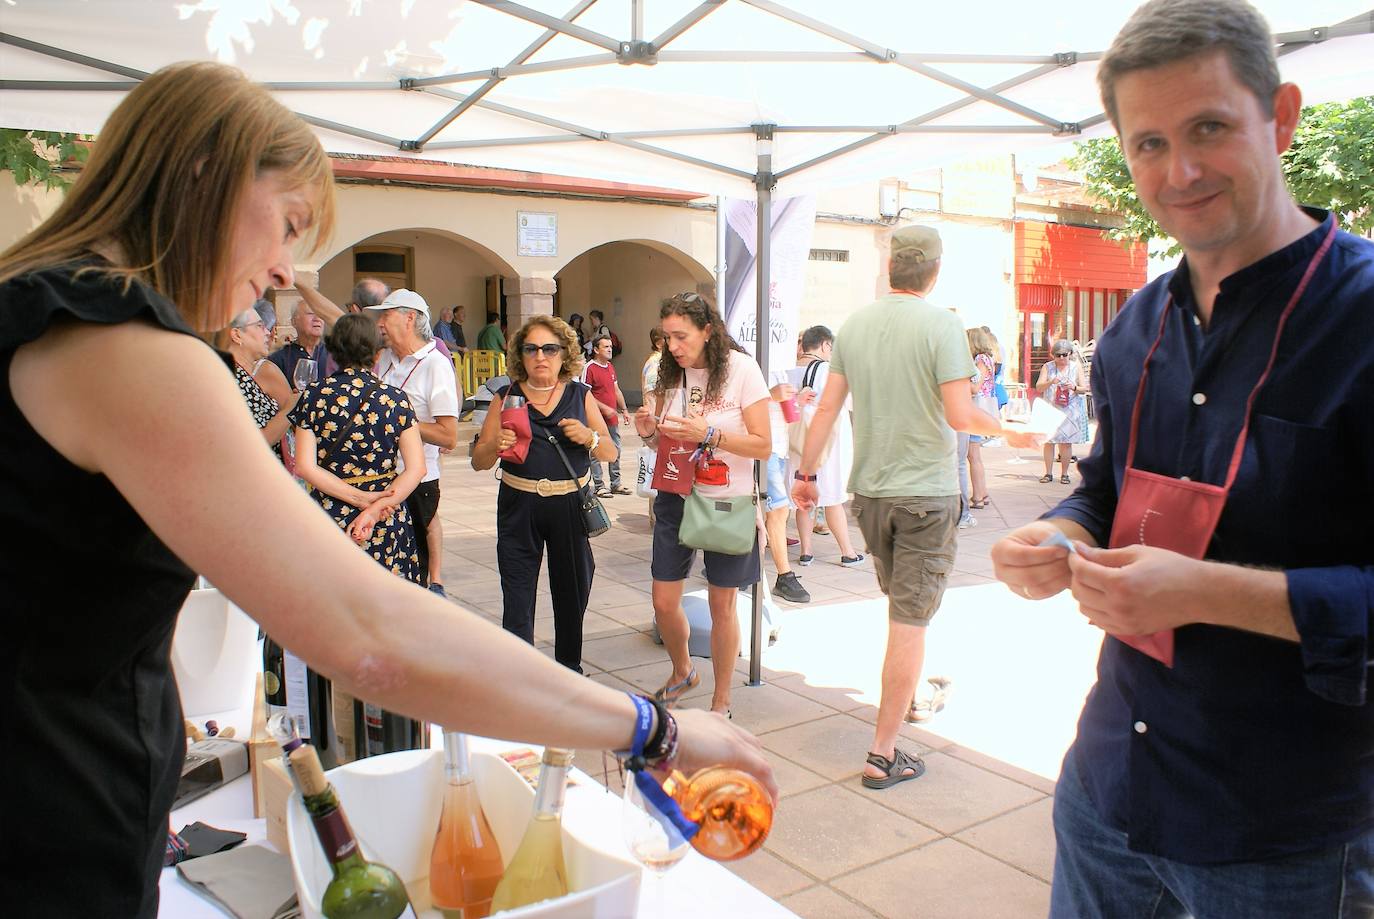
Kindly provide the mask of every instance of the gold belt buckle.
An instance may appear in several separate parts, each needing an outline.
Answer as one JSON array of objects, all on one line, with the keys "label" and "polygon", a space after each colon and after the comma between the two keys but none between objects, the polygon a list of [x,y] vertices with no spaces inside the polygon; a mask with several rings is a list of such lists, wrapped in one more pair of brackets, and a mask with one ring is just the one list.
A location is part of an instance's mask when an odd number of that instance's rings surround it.
[{"label": "gold belt buckle", "polygon": [[547,497],[555,495],[555,483],[547,478],[542,478],[535,483],[535,493],[542,497]]}]

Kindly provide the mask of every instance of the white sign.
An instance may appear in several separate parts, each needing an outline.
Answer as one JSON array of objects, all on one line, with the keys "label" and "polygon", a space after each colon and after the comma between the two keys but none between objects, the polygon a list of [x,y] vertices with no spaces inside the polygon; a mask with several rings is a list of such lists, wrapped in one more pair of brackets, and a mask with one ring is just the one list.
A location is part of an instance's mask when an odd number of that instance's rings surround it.
[{"label": "white sign", "polygon": [[553,257],[557,255],[557,217],[555,213],[527,212],[522,211],[517,213],[518,225],[517,229],[518,247],[518,256]]},{"label": "white sign", "polygon": [[[769,372],[789,371],[796,366],[796,343],[800,330],[800,305],[805,279],[805,272],[815,223],[816,201],[813,195],[776,199],[772,212],[771,255],[769,294]],[[756,356],[757,322],[755,269],[757,233],[756,201],[741,199],[726,199],[722,216],[726,223],[726,258],[725,305],[722,316],[732,336],[752,356]]]}]

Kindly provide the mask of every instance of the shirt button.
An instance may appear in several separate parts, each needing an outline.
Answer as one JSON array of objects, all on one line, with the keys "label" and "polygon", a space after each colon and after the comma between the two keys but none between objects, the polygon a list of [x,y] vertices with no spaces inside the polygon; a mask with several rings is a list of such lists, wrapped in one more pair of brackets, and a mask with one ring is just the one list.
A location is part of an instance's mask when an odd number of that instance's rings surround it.
[{"label": "shirt button", "polygon": [[1206,394],[1199,392],[1192,395],[1192,402],[1196,405],[1202,406],[1206,401]]},{"label": "shirt button", "polygon": [[1199,316],[1195,315],[1194,314],[1193,319],[1195,326],[1201,326],[1201,320]]},{"label": "shirt button", "polygon": [[1136,721],[1133,726],[1134,731],[1139,734],[1143,734],[1147,732],[1148,728],[1147,724],[1142,721]]},{"label": "shirt button", "polygon": [[1191,481],[1190,477],[1185,475],[1186,476],[1180,476],[1180,481],[1186,482]]}]

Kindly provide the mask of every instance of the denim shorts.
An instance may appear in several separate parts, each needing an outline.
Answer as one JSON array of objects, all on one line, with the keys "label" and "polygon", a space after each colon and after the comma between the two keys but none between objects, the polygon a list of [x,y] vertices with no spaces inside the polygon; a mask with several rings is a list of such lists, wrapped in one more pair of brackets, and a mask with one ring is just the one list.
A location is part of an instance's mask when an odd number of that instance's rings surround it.
[{"label": "denim shorts", "polygon": [[767,510],[771,511],[791,506],[787,477],[788,460],[787,455],[771,454],[767,462]]},{"label": "denim shorts", "polygon": [[[651,574],[654,580],[668,582],[686,580],[697,550],[681,544],[678,533],[683,517],[684,499],[681,495],[660,491],[652,502],[655,518],[653,536]],[[702,550],[708,584],[721,588],[742,588],[755,584],[760,578],[760,557],[758,540],[755,540],[752,550],[745,555],[731,555]]]}]

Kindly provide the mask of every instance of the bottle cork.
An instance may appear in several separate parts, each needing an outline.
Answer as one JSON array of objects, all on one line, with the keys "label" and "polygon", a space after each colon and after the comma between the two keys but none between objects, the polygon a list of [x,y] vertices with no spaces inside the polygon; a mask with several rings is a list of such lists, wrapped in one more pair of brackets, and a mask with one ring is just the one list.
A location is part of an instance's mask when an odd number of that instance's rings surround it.
[{"label": "bottle cork", "polygon": [[310,797],[321,793],[328,788],[328,782],[324,774],[316,749],[309,744],[303,744],[289,753],[289,761],[303,796]]},{"label": "bottle cork", "polygon": [[545,747],[541,760],[543,764],[560,767],[565,767],[571,765],[574,755],[574,751],[570,750],[550,747]]},{"label": "bottle cork", "polygon": [[188,719],[184,719],[184,729],[187,736],[193,741],[199,741],[205,739],[205,734],[195,723]]}]

